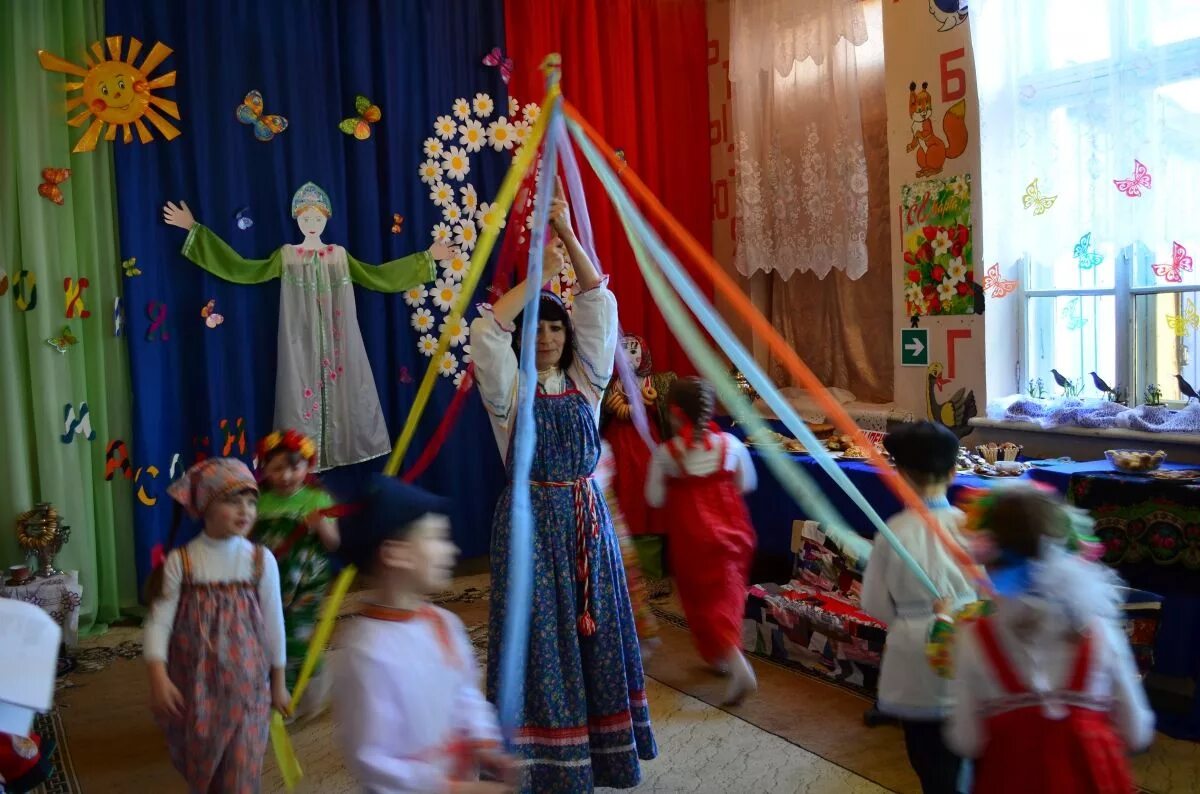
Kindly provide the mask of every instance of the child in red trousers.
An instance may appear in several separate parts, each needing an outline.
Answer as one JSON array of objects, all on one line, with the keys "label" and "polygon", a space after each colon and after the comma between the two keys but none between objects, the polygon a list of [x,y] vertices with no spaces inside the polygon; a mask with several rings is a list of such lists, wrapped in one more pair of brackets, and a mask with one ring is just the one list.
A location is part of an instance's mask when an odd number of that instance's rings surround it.
[{"label": "child in red trousers", "polygon": [[720,432],[712,421],[715,399],[711,385],[698,377],[676,380],[668,393],[668,404],[675,436],[655,449],[649,468],[645,494],[650,506],[667,508],[662,513],[669,534],[668,557],[693,638],[702,657],[717,671],[731,676],[724,703],[734,706],[758,688],[754,672],[741,652],[741,629],[756,538],[742,494],[756,488],[756,473],[746,447],[734,436]]}]

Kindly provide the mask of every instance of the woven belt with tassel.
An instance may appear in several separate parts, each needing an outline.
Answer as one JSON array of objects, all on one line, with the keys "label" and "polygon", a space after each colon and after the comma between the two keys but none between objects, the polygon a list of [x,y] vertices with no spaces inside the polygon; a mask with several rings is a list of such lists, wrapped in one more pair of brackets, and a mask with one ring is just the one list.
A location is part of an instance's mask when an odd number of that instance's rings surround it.
[{"label": "woven belt with tassel", "polygon": [[589,533],[592,540],[597,539],[599,534],[599,519],[594,489],[591,486],[591,476],[568,481],[530,481],[531,485],[542,487],[572,488],[577,538],[576,578],[582,585],[582,592],[580,612],[578,619],[578,629],[581,635],[590,637],[595,634],[597,626],[590,607],[590,564]]}]

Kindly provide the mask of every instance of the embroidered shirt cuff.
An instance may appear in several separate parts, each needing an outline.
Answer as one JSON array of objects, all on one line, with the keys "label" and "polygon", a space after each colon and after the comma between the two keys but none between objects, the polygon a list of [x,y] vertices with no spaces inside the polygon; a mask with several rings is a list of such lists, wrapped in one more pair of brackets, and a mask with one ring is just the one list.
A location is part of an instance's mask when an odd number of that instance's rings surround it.
[{"label": "embroidered shirt cuff", "polygon": [[495,314],[493,305],[487,302],[477,304],[476,307],[480,315],[489,317],[497,326],[502,332],[511,334],[515,332],[516,328],[515,324],[510,324],[507,326],[498,319]]},{"label": "embroidered shirt cuff", "polygon": [[577,297],[588,294],[596,290],[602,289],[607,289],[609,279],[609,275],[603,275],[598,283],[589,289],[583,290],[576,294]]}]

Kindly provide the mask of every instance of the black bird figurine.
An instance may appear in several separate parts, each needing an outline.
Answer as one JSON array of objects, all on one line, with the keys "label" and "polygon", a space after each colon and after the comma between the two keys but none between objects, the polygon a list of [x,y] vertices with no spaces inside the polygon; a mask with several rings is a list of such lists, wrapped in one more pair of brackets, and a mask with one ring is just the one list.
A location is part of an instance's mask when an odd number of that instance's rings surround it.
[{"label": "black bird figurine", "polygon": [[1192,399],[1200,400],[1200,396],[1189,382],[1183,378],[1181,374],[1177,374],[1176,376],[1181,394],[1187,398],[1187,403],[1190,403]]},{"label": "black bird figurine", "polygon": [[1101,393],[1108,394],[1113,394],[1113,389],[1094,371],[1089,373],[1095,386]]},{"label": "black bird figurine", "polygon": [[1067,378],[1054,368],[1051,372],[1058,386],[1069,391],[1075,388],[1072,381]]}]

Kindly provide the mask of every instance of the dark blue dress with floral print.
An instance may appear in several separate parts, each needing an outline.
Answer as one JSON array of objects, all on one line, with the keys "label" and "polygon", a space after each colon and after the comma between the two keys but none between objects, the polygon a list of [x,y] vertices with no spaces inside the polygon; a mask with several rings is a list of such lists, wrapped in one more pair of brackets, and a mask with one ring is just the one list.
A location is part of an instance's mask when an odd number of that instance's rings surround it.
[{"label": "dark blue dress with floral print", "polygon": [[[532,605],[523,710],[515,737],[524,775],[523,792],[590,792],[595,787],[631,788],[640,782],[639,760],[653,759],[658,753],[651,729],[638,640],[619,546],[601,490],[591,478],[599,459],[600,439],[590,405],[572,385],[560,395],[538,394],[534,404],[537,438],[531,475],[531,502],[534,514]],[[487,680],[488,699],[496,700],[509,571],[512,486],[505,488],[495,510],[491,550],[492,585]],[[587,614],[595,621],[595,632],[587,636],[581,632],[580,617]],[[576,578],[582,555],[586,555],[587,587]],[[585,530],[580,534],[577,516],[582,516]]]}]

